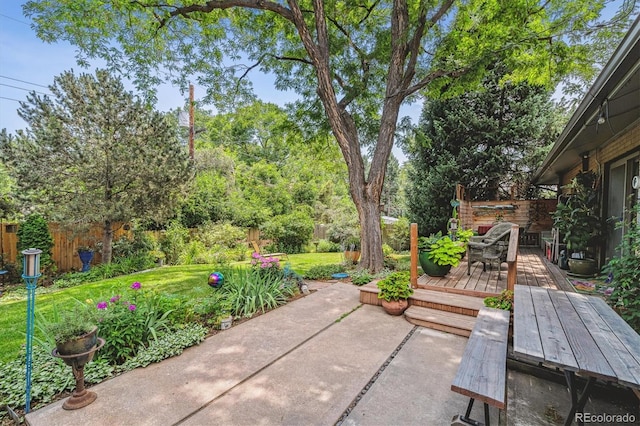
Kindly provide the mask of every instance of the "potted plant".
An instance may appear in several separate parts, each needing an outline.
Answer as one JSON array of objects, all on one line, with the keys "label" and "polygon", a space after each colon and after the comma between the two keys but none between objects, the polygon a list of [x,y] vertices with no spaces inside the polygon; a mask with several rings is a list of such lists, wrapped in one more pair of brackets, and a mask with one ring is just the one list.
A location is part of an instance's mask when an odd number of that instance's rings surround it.
[{"label": "potted plant", "polygon": [[452,240],[447,236],[443,236],[440,232],[427,237],[421,237],[418,244],[419,254],[419,261],[423,270],[427,275],[435,277],[443,277],[450,271],[451,267],[457,267],[465,250],[464,244],[460,244]]},{"label": "potted plant", "polygon": [[360,240],[359,236],[353,235],[345,239],[344,246],[344,254],[346,261],[354,264],[358,262],[360,255]]},{"label": "potted plant", "polygon": [[55,341],[56,348],[51,355],[55,357],[62,359],[64,363],[72,367],[76,385],[74,392],[64,403],[62,407],[67,410],[73,410],[81,408],[92,403],[97,397],[96,393],[86,390],[84,383],[84,366],[93,359],[95,352],[101,348],[105,343],[104,339],[98,339],[97,334],[98,328],[97,323],[90,313],[86,306],[80,303],[74,310],[63,312],[59,317],[56,313],[55,321],[44,324],[44,329]]},{"label": "potted plant", "polygon": [[568,251],[571,253],[569,257],[569,267],[572,274],[583,276],[592,276],[596,271],[596,260],[590,257],[589,249],[594,249],[600,244],[602,221],[599,212],[599,194],[596,188],[598,179],[595,173],[590,171],[581,173],[574,178],[565,188],[569,190],[568,194],[560,198],[556,210],[553,214],[554,225],[559,231]]},{"label": "potted plant", "polygon": [[78,306],[75,309],[61,313],[54,321],[44,324],[44,331],[55,341],[57,352],[61,355],[69,355],[80,354],[88,351],[96,345],[98,328],[95,321],[90,315],[84,306]]},{"label": "potted plant", "polygon": [[376,284],[379,289],[378,298],[382,300],[382,307],[389,315],[401,315],[408,306],[408,298],[413,294],[413,290],[410,286],[410,276],[409,272],[406,271],[402,272],[395,272],[390,274],[385,278],[381,280]]}]

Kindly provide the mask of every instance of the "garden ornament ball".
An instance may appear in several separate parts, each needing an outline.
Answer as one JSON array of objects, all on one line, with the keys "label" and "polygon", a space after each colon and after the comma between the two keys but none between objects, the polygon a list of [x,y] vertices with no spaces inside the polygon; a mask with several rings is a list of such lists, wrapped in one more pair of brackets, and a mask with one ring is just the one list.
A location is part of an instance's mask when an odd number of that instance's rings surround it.
[{"label": "garden ornament ball", "polygon": [[222,286],[224,281],[224,277],[222,273],[218,272],[214,272],[209,275],[208,280],[208,284],[213,288],[218,288]]}]

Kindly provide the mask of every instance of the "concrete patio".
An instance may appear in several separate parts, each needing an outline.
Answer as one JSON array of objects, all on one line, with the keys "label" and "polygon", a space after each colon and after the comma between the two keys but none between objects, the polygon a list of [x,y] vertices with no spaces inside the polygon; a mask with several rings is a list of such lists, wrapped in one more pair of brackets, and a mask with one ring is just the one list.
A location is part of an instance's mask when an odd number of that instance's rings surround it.
[{"label": "concrete patio", "polygon": [[[99,398],[92,404],[76,411],[64,411],[61,400],[26,415],[27,423],[35,426],[76,425],[210,425],[448,425],[454,415],[464,412],[469,399],[451,391],[450,387],[467,340],[463,337],[411,325],[401,317],[388,316],[379,306],[360,305],[358,287],[340,282],[331,284],[309,284],[317,292],[211,337],[198,346],[186,350],[181,356],[129,372],[93,387]],[[569,396],[564,386],[553,381],[553,374],[542,379],[524,372],[528,367],[514,364],[508,376],[508,409],[499,418],[497,410],[492,409],[492,424],[534,425],[555,424],[568,412]],[[586,410],[595,414],[632,414],[638,419],[638,404],[632,392],[606,389],[595,393]],[[472,417],[482,418],[482,404],[476,404]]]}]

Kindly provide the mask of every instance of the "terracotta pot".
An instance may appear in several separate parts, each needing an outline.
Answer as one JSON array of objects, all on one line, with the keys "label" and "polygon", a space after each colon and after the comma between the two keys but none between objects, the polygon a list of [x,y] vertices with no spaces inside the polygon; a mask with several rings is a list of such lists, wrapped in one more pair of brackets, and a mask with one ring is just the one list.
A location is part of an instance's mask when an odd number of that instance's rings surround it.
[{"label": "terracotta pot", "polygon": [[360,255],[360,251],[344,251],[344,254],[345,258],[355,264],[356,263],[358,262]]},{"label": "terracotta pot", "polygon": [[398,316],[402,314],[408,307],[408,303],[407,299],[400,299],[395,301],[390,301],[382,300],[382,306],[385,311],[390,315]]}]

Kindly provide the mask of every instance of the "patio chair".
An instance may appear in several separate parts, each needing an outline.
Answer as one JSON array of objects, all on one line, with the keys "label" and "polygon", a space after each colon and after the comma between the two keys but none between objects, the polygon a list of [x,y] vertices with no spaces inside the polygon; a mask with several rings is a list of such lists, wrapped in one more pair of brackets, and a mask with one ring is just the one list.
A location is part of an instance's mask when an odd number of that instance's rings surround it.
[{"label": "patio chair", "polygon": [[255,253],[257,253],[264,257],[272,257],[283,258],[288,260],[288,257],[286,253],[263,253],[261,249],[256,241],[252,240],[251,243],[253,247]]},{"label": "patio chair", "polygon": [[467,248],[467,274],[470,275],[471,264],[478,261],[483,263],[483,272],[486,271],[486,264],[488,263],[492,266],[493,262],[497,262],[498,270],[498,279],[500,279],[500,267],[501,263],[506,262],[507,251],[511,229],[514,224],[510,222],[500,222],[492,227],[485,235],[472,237],[468,243]]}]

